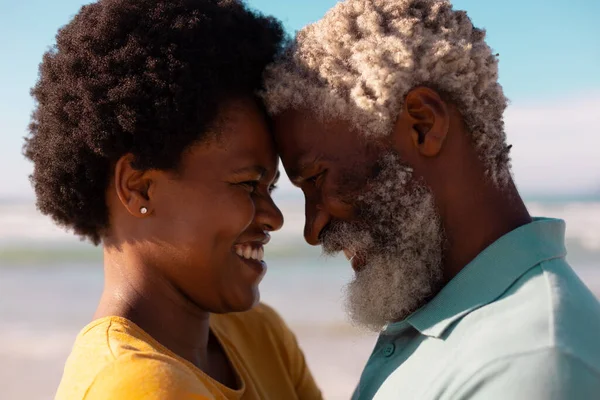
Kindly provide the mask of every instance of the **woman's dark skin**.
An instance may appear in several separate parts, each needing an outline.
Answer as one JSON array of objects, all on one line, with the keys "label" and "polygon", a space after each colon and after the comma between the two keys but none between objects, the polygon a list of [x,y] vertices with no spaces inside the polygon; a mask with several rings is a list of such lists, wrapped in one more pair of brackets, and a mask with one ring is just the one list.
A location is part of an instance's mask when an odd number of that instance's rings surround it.
[{"label": "woman's dark skin", "polygon": [[110,218],[109,229],[104,235],[105,285],[102,297],[94,318],[117,316],[129,319],[170,350],[197,366],[210,376],[231,388],[238,388],[237,377],[222,347],[209,328],[210,313],[238,312],[249,309],[259,301],[258,285],[266,271],[264,263],[238,256],[235,250],[249,246],[258,250],[269,241],[269,232],[277,230],[283,225],[283,216],[269,195],[278,176],[278,160],[264,114],[253,99],[239,99],[223,105],[212,130],[204,142],[193,145],[184,152],[177,171],[148,170],[140,171],[132,167],[132,155],[124,155],[115,165],[113,178],[106,195]]}]

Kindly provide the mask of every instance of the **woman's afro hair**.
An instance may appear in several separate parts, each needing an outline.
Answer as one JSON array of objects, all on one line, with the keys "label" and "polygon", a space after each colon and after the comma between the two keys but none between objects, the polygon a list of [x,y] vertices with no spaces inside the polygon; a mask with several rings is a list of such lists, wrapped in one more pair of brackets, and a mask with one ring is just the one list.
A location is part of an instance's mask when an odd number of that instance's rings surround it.
[{"label": "woman's afro hair", "polygon": [[136,169],[176,169],[185,149],[203,139],[223,103],[238,97],[254,96],[262,87],[262,76],[265,66],[272,62],[283,45],[285,34],[279,22],[249,10],[242,2],[234,0],[101,0],[82,8],[71,22],[58,31],[55,45],[43,56],[38,82],[31,91],[36,103],[23,152],[35,165],[31,180],[37,196],[37,206],[41,212],[52,217],[55,222],[98,245],[109,221],[105,195],[116,161],[125,154],[133,153]]}]

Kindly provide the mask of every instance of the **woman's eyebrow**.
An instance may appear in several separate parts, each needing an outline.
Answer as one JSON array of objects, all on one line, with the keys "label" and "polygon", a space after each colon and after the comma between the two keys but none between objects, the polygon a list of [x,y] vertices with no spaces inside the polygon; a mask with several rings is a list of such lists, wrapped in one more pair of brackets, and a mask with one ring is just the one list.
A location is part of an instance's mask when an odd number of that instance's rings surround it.
[{"label": "woman's eyebrow", "polygon": [[262,178],[267,172],[266,168],[263,167],[259,165],[255,165],[253,166],[245,167],[238,169],[234,170],[233,173],[236,174],[253,173],[258,174]]}]

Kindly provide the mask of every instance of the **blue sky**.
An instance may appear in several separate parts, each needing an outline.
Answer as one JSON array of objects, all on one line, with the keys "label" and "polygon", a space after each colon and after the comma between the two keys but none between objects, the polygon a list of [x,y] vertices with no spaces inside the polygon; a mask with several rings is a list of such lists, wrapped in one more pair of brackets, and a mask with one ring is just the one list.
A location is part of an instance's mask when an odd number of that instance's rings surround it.
[{"label": "blue sky", "polygon": [[[500,55],[500,81],[512,103],[506,117],[508,139],[515,145],[513,158],[517,183],[525,193],[582,193],[600,189],[600,73],[600,28],[597,20],[600,15],[600,1],[596,0],[484,0],[455,0],[455,8],[466,9],[476,25],[488,29],[488,42]],[[0,197],[32,197],[27,177],[31,168],[21,155],[21,146],[33,104],[28,91],[37,78],[37,68],[43,53],[53,43],[56,30],[70,19],[86,1],[76,0],[0,0]],[[336,1],[332,0],[250,0],[249,5],[280,18],[290,33],[320,18]]]}]

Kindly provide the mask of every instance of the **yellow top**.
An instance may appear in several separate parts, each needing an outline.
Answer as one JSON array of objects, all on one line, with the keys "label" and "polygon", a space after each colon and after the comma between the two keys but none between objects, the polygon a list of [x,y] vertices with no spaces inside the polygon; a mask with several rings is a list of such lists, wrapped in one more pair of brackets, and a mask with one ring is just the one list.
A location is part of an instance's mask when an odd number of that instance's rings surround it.
[{"label": "yellow top", "polygon": [[56,400],[139,400],[223,400],[265,400],[322,399],[321,394],[311,375],[295,337],[282,320],[270,307],[262,304],[247,312],[211,316],[211,329],[222,345],[241,382],[239,391],[230,389],[211,378],[191,363],[170,351],[129,320],[119,317],[106,317],[93,322],[83,329],[77,338],[64,370],[64,374],[56,396]]}]

